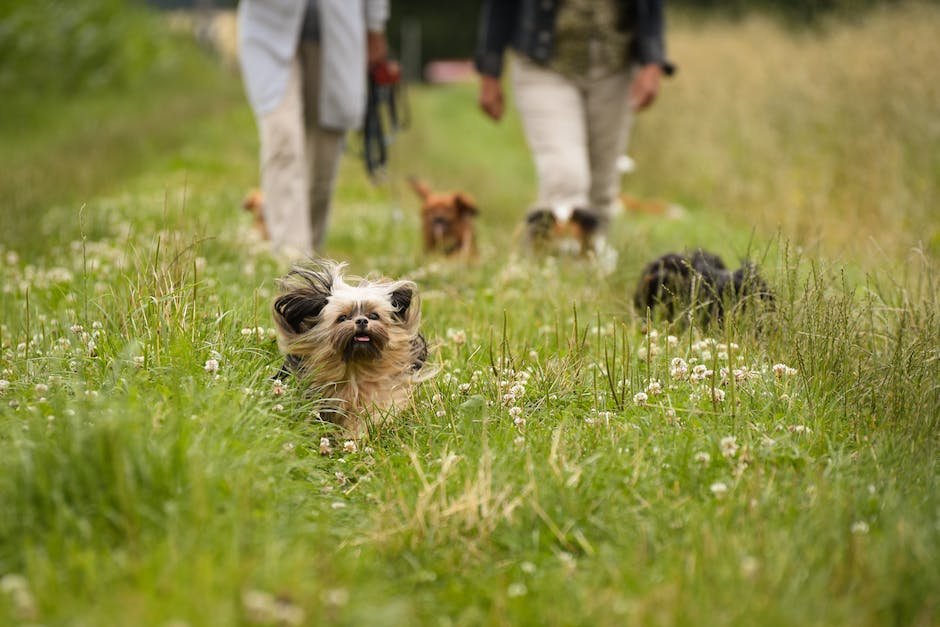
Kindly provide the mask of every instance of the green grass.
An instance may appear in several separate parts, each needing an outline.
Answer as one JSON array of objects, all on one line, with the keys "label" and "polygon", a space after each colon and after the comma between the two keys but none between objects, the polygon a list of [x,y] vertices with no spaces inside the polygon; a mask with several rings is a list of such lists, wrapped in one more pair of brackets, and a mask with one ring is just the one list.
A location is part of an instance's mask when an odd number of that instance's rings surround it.
[{"label": "green grass", "polygon": [[[65,119],[80,120],[107,109],[107,127],[153,147],[125,160],[120,141],[102,141],[71,125],[16,135],[19,177],[44,167],[58,173],[32,192],[21,177],[10,189],[33,197],[19,222],[5,204],[0,275],[0,513],[0,623],[90,625],[367,624],[371,625],[936,624],[940,618],[940,491],[938,485],[940,294],[935,248],[916,244],[927,228],[921,209],[937,204],[938,170],[923,169],[937,143],[925,120],[937,92],[904,100],[915,113],[901,118],[838,116],[857,96],[851,83],[821,94],[815,109],[779,102],[776,121],[829,117],[831,141],[806,134],[783,174],[769,165],[789,135],[767,125],[768,82],[776,51],[871,49],[900,22],[914,29],[940,23],[937,11],[914,7],[805,41],[760,22],[735,32],[724,23],[674,26],[677,57],[685,69],[638,128],[633,148],[641,169],[624,182],[635,193],[686,204],[680,219],[625,215],[613,225],[619,263],[607,277],[588,262],[527,258],[515,252],[514,229],[534,190],[533,172],[515,116],[496,127],[476,111],[469,86],[411,89],[412,127],[397,138],[387,183],[371,187],[353,153],[344,161],[326,255],[350,262],[352,272],[413,277],[423,293],[423,327],[442,372],[416,389],[415,402],[390,427],[351,450],[330,426],[311,419],[316,407],[291,380],[279,396],[270,379],[280,364],[269,311],[275,280],[287,268],[254,239],[239,199],[257,181],[255,129],[235,78],[221,73],[201,91],[169,81],[160,87],[179,114],[140,113],[141,96],[83,99],[64,108]],[[654,319],[655,338],[632,308],[631,295],[640,268],[652,255],[699,245],[760,262],[777,295],[775,310],[763,316],[736,315],[722,328],[672,328]],[[480,201],[481,260],[470,268],[420,255],[416,201],[403,179],[414,172],[438,187],[465,188]],[[894,141],[898,168],[862,185],[850,175],[824,215],[817,204],[786,201],[777,186],[841,176],[847,149],[870,133]],[[747,56],[753,74],[704,75],[690,70],[714,53],[739,58],[750,28],[760,31],[766,54]],[[912,198],[903,220],[849,222],[859,198]],[[743,85],[691,108],[691,93],[723,79]],[[700,381],[671,375],[676,356],[712,371]],[[713,136],[733,101],[737,141],[720,143]],[[53,146],[84,146],[81,165],[95,183],[84,187],[73,153]],[[654,379],[663,391],[636,402]],[[721,368],[751,372],[723,381]],[[784,205],[792,222],[775,221]]]}]

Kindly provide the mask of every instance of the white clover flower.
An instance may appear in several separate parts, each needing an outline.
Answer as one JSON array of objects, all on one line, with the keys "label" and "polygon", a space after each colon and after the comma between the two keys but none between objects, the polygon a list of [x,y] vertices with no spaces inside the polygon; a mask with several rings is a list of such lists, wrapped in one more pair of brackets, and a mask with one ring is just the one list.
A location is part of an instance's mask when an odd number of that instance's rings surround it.
[{"label": "white clover flower", "polygon": [[789,432],[800,434],[807,434],[812,431],[804,425],[797,424],[795,425],[789,425],[787,428]]},{"label": "white clover flower", "polygon": [[522,448],[525,444],[525,437],[521,435],[514,438],[513,443],[517,448]]},{"label": "white clover flower", "polygon": [[730,458],[735,456],[739,448],[735,436],[726,436],[721,439],[719,445],[720,450],[723,456],[727,458]]},{"label": "white clover flower", "polygon": [[512,394],[518,398],[524,396],[526,389],[525,385],[519,384],[521,383],[516,383],[510,388],[509,393]]},{"label": "white clover flower", "polygon": [[0,379],[0,394],[3,394],[10,387],[10,383],[9,381],[4,379]]},{"label": "white clover flower", "polygon": [[82,326],[78,324],[74,324],[70,326],[70,331],[75,334],[78,334],[83,332],[84,330]]},{"label": "white clover flower", "polygon": [[353,454],[358,452],[358,448],[357,443],[353,440],[346,440],[343,444],[344,453]]},{"label": "white clover flower", "polygon": [[726,361],[730,358],[729,357],[728,353],[725,351],[719,351],[717,355],[718,360],[721,361]]},{"label": "white clover flower", "polygon": [[646,393],[651,396],[656,396],[661,394],[663,390],[661,382],[658,380],[651,380],[646,389]]},{"label": "white clover flower", "polygon": [[446,335],[450,341],[459,346],[465,344],[467,340],[466,333],[463,329],[447,329]]},{"label": "white clover flower", "polygon": [[741,561],[740,566],[740,573],[746,578],[753,578],[758,572],[760,565],[759,560],[758,560],[752,556],[744,556]]},{"label": "white clover flower", "polygon": [[864,521],[855,521],[851,527],[851,531],[853,534],[862,535],[868,534],[870,530],[868,523]]},{"label": "white clover flower", "polygon": [[523,411],[521,407],[517,406],[514,406],[510,408],[508,412],[510,416],[514,418],[522,415]]},{"label": "white clover flower", "polygon": [[520,416],[518,416],[514,418],[513,422],[515,426],[521,429],[521,428],[525,427],[526,423],[526,419]]},{"label": "white clover flower", "polygon": [[534,350],[531,350],[528,355],[530,360],[535,361],[537,361],[539,356],[538,357],[538,352]]},{"label": "white clover flower", "polygon": [[707,466],[711,462],[711,457],[709,453],[702,451],[695,453],[693,458],[695,462],[700,463]]},{"label": "white clover flower", "polygon": [[677,346],[679,341],[677,336],[672,335],[668,335],[667,338],[667,345],[672,348],[676,347]]},{"label": "white clover flower", "polygon": [[728,491],[728,486],[723,482],[716,482],[710,485],[710,490],[716,498],[722,498]]},{"label": "white clover flower", "polygon": [[254,332],[252,328],[244,327],[246,328],[242,328],[240,332],[242,336],[248,337],[249,336],[253,334]]},{"label": "white clover flower", "polygon": [[684,379],[688,373],[688,363],[680,357],[676,357],[671,360],[670,367],[670,374],[673,379]]},{"label": "white clover flower", "polygon": [[329,438],[325,437],[321,437],[319,444],[319,451],[320,455],[327,456],[331,455],[332,451]]},{"label": "white clover flower", "polygon": [[143,368],[145,364],[145,357],[141,355],[138,355],[133,357],[133,362],[136,368]]},{"label": "white clover flower", "polygon": [[286,390],[284,383],[279,379],[274,379],[272,387],[272,394],[275,396],[280,396],[284,394]]},{"label": "white clover flower", "polygon": [[612,417],[612,412],[608,411],[599,411],[601,412],[597,412],[597,417],[602,420],[606,422],[609,422]]},{"label": "white clover flower", "polygon": [[285,453],[289,454],[293,453],[296,447],[295,443],[291,442],[286,442],[282,445],[282,449]]},{"label": "white clover flower", "polygon": [[278,403],[279,404],[275,404],[272,408],[273,411],[278,412],[283,412],[285,408],[282,404]]},{"label": "white clover flower", "polygon": [[507,590],[507,595],[511,598],[524,596],[528,592],[527,588],[525,584],[520,582],[515,582],[510,584]]},{"label": "white clover flower", "polygon": [[516,399],[515,395],[511,393],[503,394],[502,400],[503,404],[509,406],[507,405],[512,405],[515,403]]},{"label": "white clover flower", "polygon": [[636,393],[633,397],[633,402],[638,405],[644,405],[648,400],[648,395],[644,392],[641,391]]},{"label": "white clover flower", "polygon": [[441,418],[446,417],[446,412],[444,409],[440,409],[435,412],[436,417]]},{"label": "white clover flower", "polygon": [[775,376],[779,378],[786,376],[791,376],[797,374],[797,370],[786,365],[781,363],[773,364],[772,370]]},{"label": "white clover flower", "polygon": [[218,360],[214,359],[209,359],[205,361],[204,370],[209,373],[215,373],[219,368],[219,364]]},{"label": "white clover flower", "polygon": [[710,350],[703,350],[700,354],[702,361],[711,361],[712,357],[712,354]]},{"label": "white clover flower", "polygon": [[712,400],[717,403],[723,402],[725,398],[725,392],[718,388],[712,388]]},{"label": "white clover flower", "polygon": [[43,383],[37,383],[34,388],[36,393],[41,395],[48,394],[49,386]]},{"label": "white clover flower", "polygon": [[471,384],[469,383],[463,383],[458,386],[458,391],[464,394],[468,393],[469,392],[471,388]]}]

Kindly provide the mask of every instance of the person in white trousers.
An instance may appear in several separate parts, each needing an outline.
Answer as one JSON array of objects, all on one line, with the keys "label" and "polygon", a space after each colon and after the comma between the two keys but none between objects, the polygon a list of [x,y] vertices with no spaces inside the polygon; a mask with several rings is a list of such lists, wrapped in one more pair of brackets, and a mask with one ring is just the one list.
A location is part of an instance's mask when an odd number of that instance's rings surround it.
[{"label": "person in white trousers", "polygon": [[366,104],[367,64],[385,59],[387,51],[384,29],[388,14],[388,0],[241,0],[238,9],[239,58],[247,94],[256,118],[260,139],[260,163],[263,212],[273,251],[289,258],[312,255],[322,247],[327,230],[333,189],[347,131],[361,126]]}]

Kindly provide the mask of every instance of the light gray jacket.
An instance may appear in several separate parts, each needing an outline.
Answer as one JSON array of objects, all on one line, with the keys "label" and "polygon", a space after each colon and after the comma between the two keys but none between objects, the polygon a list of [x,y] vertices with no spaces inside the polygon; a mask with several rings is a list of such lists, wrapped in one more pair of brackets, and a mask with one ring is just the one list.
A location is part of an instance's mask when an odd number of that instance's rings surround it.
[{"label": "light gray jacket", "polygon": [[[319,12],[320,54],[319,122],[322,127],[338,130],[358,129],[363,119],[366,101],[366,31],[382,32],[388,16],[388,0],[317,0],[316,4]],[[289,77],[291,64],[296,55],[304,13],[308,0],[241,0],[238,9],[238,35],[239,57],[249,102],[257,115],[268,113],[277,107],[284,95]]]}]

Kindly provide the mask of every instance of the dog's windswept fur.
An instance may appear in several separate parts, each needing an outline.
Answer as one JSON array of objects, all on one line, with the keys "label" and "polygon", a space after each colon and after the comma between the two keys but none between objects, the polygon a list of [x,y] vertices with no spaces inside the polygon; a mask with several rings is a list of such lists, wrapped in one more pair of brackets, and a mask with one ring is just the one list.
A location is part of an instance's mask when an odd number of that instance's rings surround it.
[{"label": "dog's windswept fur", "polygon": [[403,406],[409,400],[413,383],[433,375],[425,366],[428,356],[427,342],[419,332],[421,313],[417,286],[412,281],[383,279],[373,280],[343,276],[344,264],[327,261],[320,261],[293,268],[279,283],[280,295],[274,300],[273,313],[278,332],[279,347],[286,356],[284,370],[291,372],[329,405],[327,418],[358,436],[364,435],[363,417],[371,413],[379,421],[393,409]]},{"label": "dog's windswept fur", "polygon": [[720,322],[724,319],[727,307],[745,307],[748,301],[770,304],[774,298],[770,288],[760,275],[755,265],[747,261],[734,272],[729,270],[719,256],[699,248],[690,255],[668,253],[652,261],[644,267],[634,295],[634,305],[639,312],[645,314],[648,309],[651,314],[660,306],[667,321],[674,321],[679,314],[691,312],[703,325],[713,321]]},{"label": "dog's windswept fur", "polygon": [[476,254],[475,230],[473,220],[479,212],[476,203],[468,194],[461,192],[451,192],[441,193],[432,191],[428,185],[415,177],[410,177],[409,182],[422,201],[421,213],[424,250],[429,253],[434,252],[450,256],[458,255],[466,259],[474,258]]},{"label": "dog's windswept fur", "polygon": [[535,207],[527,213],[524,226],[525,244],[530,251],[541,254],[548,253],[571,253],[582,256],[599,251],[607,218],[594,210],[578,207],[554,206],[552,207]]}]

